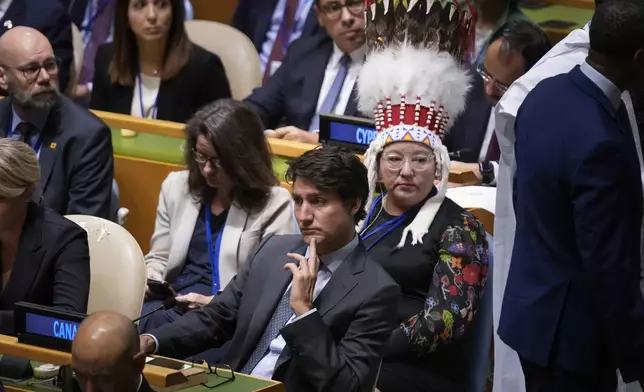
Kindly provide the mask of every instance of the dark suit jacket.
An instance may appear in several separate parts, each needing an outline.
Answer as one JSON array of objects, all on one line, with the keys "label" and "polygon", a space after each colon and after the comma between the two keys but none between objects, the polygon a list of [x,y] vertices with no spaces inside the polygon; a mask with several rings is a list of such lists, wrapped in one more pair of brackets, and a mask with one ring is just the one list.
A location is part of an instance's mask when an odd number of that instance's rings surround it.
[{"label": "dark suit jacket", "polygon": [[[62,214],[81,214],[97,216],[107,219],[111,217],[110,205],[113,176],[113,153],[110,129],[94,114],[65,97],[61,97],[59,104],[52,108],[42,134],[42,145],[39,158],[41,169],[40,189],[43,197],[42,204]],[[6,137],[12,114],[11,99],[5,99],[0,102],[0,137]]]},{"label": "dark suit jacket", "polygon": [[[281,333],[287,344],[278,361],[273,378],[284,382],[288,391],[371,391],[380,359],[380,354],[394,327],[394,313],[399,294],[399,288],[380,266],[369,258],[364,247],[360,243],[355,251],[341,264],[314,303],[318,311],[282,328]],[[284,264],[293,261],[286,256],[287,251],[305,254],[306,246],[300,235],[273,236],[262,242],[255,254],[250,257],[244,270],[231,281],[222,293],[204,308],[188,313],[177,321],[150,332],[159,340],[159,354],[180,357],[194,355],[209,347],[217,347],[232,339],[224,361],[236,370],[242,369],[256,346],[290,281],[291,273],[283,269]]]},{"label": "dark suit jacket", "polygon": [[[239,0],[233,19],[233,26],[248,36],[251,40],[259,52],[266,38],[266,34],[270,28],[272,16],[279,0]],[[313,5],[310,10],[304,25],[301,37],[309,36],[319,34],[326,34],[326,31],[319,25]]]},{"label": "dark suit jacket", "polygon": [[90,282],[90,266],[87,233],[78,225],[55,212],[34,203],[30,203],[27,218],[23,228],[18,250],[11,274],[7,284],[0,295],[0,333],[9,334],[14,332],[13,315],[13,307],[16,302],[23,301],[86,314]]},{"label": "dark suit jacket", "polygon": [[642,194],[639,164],[631,131],[617,122],[616,110],[602,91],[576,67],[570,72],[543,81],[527,96],[518,113],[516,123],[516,234],[498,332],[501,338],[524,358],[543,367],[548,366],[580,373],[591,373],[619,366],[626,382],[644,378],[644,302],[640,288],[640,227],[642,215]]},{"label": "dark suit jacket", "polygon": [[[333,40],[325,34],[297,39],[291,44],[282,64],[265,85],[256,89],[243,101],[256,110],[262,119],[266,128],[274,129],[282,125],[292,125],[307,131],[316,112],[317,103],[327,64],[333,52]],[[344,114],[351,116],[364,117],[358,110],[354,87],[354,92],[346,107]]]},{"label": "dark suit jacket", "polygon": [[[157,119],[186,123],[198,109],[207,104],[221,98],[231,98],[229,83],[219,57],[193,43],[188,63],[175,76],[162,82],[159,90]],[[110,82],[108,68],[114,52],[114,47],[112,42],[99,47],[95,61],[95,72],[90,104],[90,108],[100,110],[130,115],[134,91],[134,85],[126,86]]]},{"label": "dark suit jacket", "polygon": [[484,84],[482,79],[478,74],[474,68],[470,70],[472,87],[468,93],[465,110],[456,120],[452,128],[445,138],[444,143],[449,152],[454,154],[452,159],[464,162],[473,163],[478,162],[480,153],[487,130],[489,119],[491,113],[492,105],[486,98]]},{"label": "dark suit jacket", "polygon": [[5,22],[11,21],[13,26],[27,26],[38,30],[47,37],[51,44],[56,55],[61,61],[58,77],[61,91],[65,91],[69,82],[73,56],[72,32],[71,28],[72,22],[66,9],[57,1],[27,0],[14,0],[0,21],[0,35],[6,31]]},{"label": "dark suit jacket", "polygon": [[58,0],[69,13],[72,21],[80,30],[83,25],[86,9],[88,4],[88,0]]},{"label": "dark suit jacket", "polygon": [[142,383],[141,383],[140,387],[137,392],[154,392],[154,391],[143,375],[141,375],[142,379]]}]

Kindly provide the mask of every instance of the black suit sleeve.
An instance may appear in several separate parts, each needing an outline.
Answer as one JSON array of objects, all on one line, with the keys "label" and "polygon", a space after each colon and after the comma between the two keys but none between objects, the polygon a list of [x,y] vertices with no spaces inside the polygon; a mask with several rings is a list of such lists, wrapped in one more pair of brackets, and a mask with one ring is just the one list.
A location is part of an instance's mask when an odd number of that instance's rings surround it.
[{"label": "black suit sleeve", "polygon": [[106,44],[99,47],[96,54],[94,62],[95,72],[93,78],[93,83],[89,108],[99,110],[108,111],[109,107],[107,92],[108,88],[107,83],[109,82],[109,78],[107,74],[110,58],[110,52],[109,44]]},{"label": "black suit sleeve", "polygon": [[274,129],[278,126],[285,115],[286,98],[284,94],[289,77],[297,66],[298,59],[293,56],[294,52],[301,51],[293,46],[298,44],[296,40],[289,48],[281,66],[263,86],[255,89],[249,97],[243,101],[254,109],[261,118],[264,124],[267,129]]},{"label": "black suit sleeve", "polygon": [[[58,76],[61,91],[66,91],[70,78],[70,74],[74,56],[73,51],[72,29],[71,28],[72,22],[70,16],[62,6],[56,4],[50,12],[41,19],[42,23],[40,26],[33,26],[47,37],[51,44],[55,54],[61,60]],[[35,9],[28,12],[43,12]]]},{"label": "black suit sleeve", "polygon": [[76,163],[71,176],[69,191],[69,203],[67,207],[67,214],[82,214],[100,217],[107,219],[111,218],[110,212],[113,177],[114,179],[113,162],[113,151],[110,128],[103,124],[98,129],[85,131],[86,137],[84,144],[78,152]]},{"label": "black suit sleeve", "polygon": [[378,365],[385,345],[395,325],[394,315],[400,293],[398,286],[391,284],[384,286],[374,295],[367,299],[358,311],[344,336],[339,343],[335,342],[328,328],[317,311],[293,323],[286,325],[280,332],[290,350],[301,365],[299,369],[313,386],[315,391],[364,391],[374,379],[374,370]]},{"label": "black suit sleeve", "polygon": [[86,313],[87,309],[90,284],[90,266],[88,240],[87,232],[79,227],[75,227],[68,229],[70,232],[69,238],[64,240],[64,244],[56,257],[56,261],[53,282],[53,307],[64,310],[82,313]]},{"label": "black suit sleeve", "polygon": [[255,253],[251,255],[243,270],[232,279],[220,295],[216,297],[206,306],[200,309],[189,312],[174,322],[170,323],[150,332],[158,341],[157,354],[178,358],[184,358],[196,354],[213,347],[219,347],[232,338],[236,328],[238,312],[243,294],[255,257],[272,236],[268,236],[259,246]]}]

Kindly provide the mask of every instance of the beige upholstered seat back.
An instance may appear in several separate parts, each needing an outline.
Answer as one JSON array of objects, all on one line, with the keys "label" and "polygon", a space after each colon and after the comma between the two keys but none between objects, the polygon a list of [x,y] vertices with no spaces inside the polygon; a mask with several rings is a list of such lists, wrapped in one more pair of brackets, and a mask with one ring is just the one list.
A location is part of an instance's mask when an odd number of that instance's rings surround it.
[{"label": "beige upholstered seat back", "polygon": [[79,79],[84,59],[84,47],[82,37],[80,32],[76,25],[72,24],[72,38],[74,57],[70,74],[70,79],[69,84],[66,91],[66,95],[72,96]]},{"label": "beige upholstered seat back", "polygon": [[132,235],[123,227],[113,222],[100,218],[82,215],[69,215],[65,217],[82,226],[88,233],[91,270],[91,280],[88,310],[88,314],[106,310],[119,312],[132,319],[137,318],[140,314],[146,287],[146,268],[143,254],[140,247]]},{"label": "beige upholstered seat back", "polygon": [[233,27],[218,22],[202,20],[192,20],[184,22],[189,37],[192,42],[219,56],[224,66],[230,85],[233,98],[240,100],[245,98],[251,93],[253,89],[261,85],[261,72],[259,56],[255,47],[248,37]]}]

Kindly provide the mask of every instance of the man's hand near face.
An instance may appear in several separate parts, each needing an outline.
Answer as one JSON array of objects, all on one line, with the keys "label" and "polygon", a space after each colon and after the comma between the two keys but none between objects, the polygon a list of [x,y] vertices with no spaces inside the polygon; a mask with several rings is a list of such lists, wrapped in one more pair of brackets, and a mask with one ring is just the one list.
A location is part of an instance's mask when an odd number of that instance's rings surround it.
[{"label": "man's hand near face", "polygon": [[309,260],[300,254],[288,253],[287,256],[292,259],[299,261],[299,267],[294,263],[287,263],[283,269],[289,269],[293,274],[290,298],[290,305],[296,317],[300,316],[313,308],[313,299],[315,286],[320,262],[317,256],[316,243],[315,239],[312,239],[309,246]]},{"label": "man's hand near face", "polygon": [[282,127],[275,130],[273,132],[267,133],[268,136],[281,139],[295,141],[312,144],[319,144],[319,134],[300,129],[296,127],[292,126],[285,126],[287,127]]}]

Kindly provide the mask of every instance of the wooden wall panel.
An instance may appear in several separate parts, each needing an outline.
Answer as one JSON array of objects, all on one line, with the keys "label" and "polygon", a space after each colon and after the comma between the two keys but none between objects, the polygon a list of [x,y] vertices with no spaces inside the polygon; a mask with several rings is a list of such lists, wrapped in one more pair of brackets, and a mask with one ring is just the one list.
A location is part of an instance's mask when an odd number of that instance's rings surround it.
[{"label": "wooden wall panel", "polygon": [[238,0],[191,0],[195,14],[195,19],[208,20],[229,24],[231,24],[233,16]]}]

